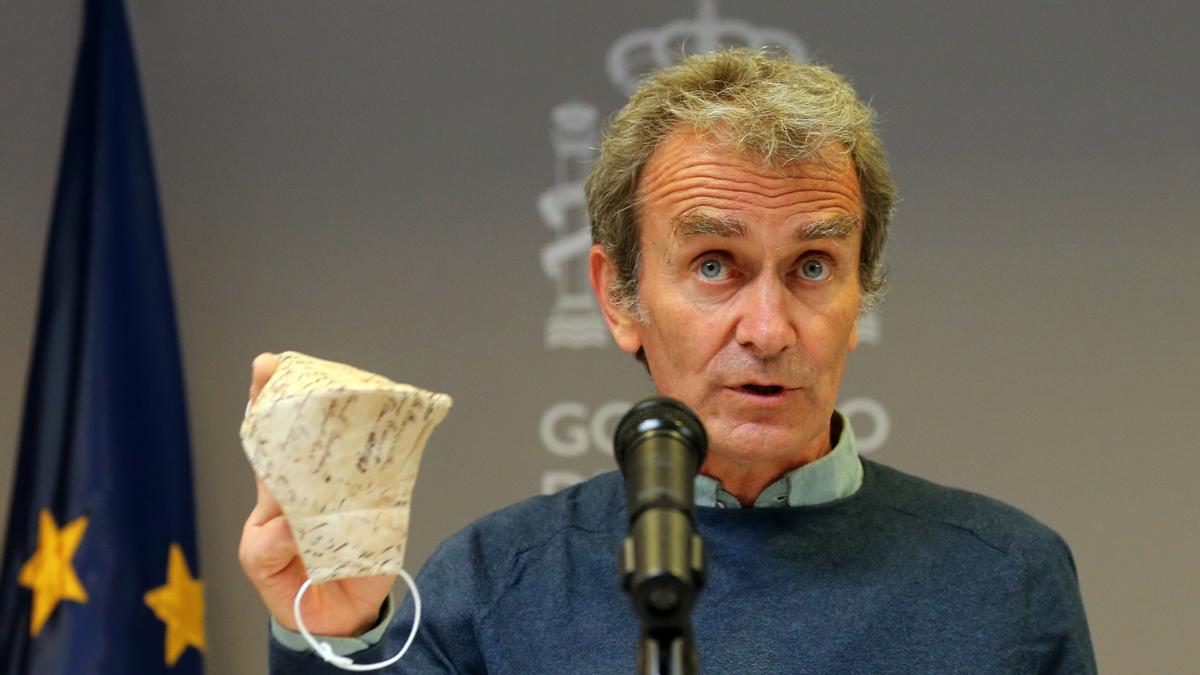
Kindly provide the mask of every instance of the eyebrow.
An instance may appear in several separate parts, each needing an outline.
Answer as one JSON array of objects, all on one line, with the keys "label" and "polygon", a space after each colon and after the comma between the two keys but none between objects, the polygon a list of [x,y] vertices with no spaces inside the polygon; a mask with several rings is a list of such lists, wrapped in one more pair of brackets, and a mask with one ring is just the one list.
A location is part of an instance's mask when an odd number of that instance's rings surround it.
[{"label": "eyebrow", "polygon": [[[676,238],[682,240],[698,236],[735,237],[744,237],[747,233],[747,226],[738,218],[728,215],[716,216],[700,213],[689,213],[674,219],[674,233]],[[828,238],[842,240],[848,239],[860,225],[860,218],[847,214],[833,217],[827,220],[812,222],[796,229],[795,238],[801,241],[808,241]]]},{"label": "eyebrow", "polygon": [[832,239],[843,240],[848,240],[861,225],[861,221],[858,217],[846,214],[837,216],[827,220],[810,223],[798,230],[798,238],[802,240]]},{"label": "eyebrow", "polygon": [[738,218],[728,215],[716,216],[700,213],[688,213],[674,219],[674,233],[677,239],[686,239],[698,236],[736,237],[746,236],[747,228]]}]

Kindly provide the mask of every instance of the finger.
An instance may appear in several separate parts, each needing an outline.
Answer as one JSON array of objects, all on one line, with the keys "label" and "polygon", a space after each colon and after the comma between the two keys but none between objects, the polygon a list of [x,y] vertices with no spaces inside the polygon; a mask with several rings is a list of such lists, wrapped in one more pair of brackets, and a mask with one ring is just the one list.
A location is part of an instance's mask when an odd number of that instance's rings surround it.
[{"label": "finger", "polygon": [[269,579],[286,570],[298,557],[298,546],[288,523],[284,518],[276,518],[259,525],[254,525],[248,520],[243,530],[242,539],[239,548],[239,558],[246,573],[253,579],[261,581]]},{"label": "finger", "polygon": [[261,477],[255,472],[255,477],[257,501],[248,519],[248,524],[261,525],[271,519],[282,515],[281,507]]},{"label": "finger", "polygon": [[274,354],[267,352],[259,355],[252,361],[252,376],[249,394],[251,401],[255,400],[269,379],[274,373],[278,366],[278,359]]}]

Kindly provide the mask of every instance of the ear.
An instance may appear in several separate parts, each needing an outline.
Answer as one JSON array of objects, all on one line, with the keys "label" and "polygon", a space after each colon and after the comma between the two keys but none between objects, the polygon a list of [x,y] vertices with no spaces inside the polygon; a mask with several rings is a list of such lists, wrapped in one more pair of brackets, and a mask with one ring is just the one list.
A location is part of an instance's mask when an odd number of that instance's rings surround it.
[{"label": "ear", "polygon": [[610,291],[619,276],[617,267],[600,244],[593,244],[589,253],[590,278],[592,289],[610,331],[619,347],[628,354],[636,354],[642,345],[639,329],[640,323],[624,308],[614,302]]},{"label": "ear", "polygon": [[859,335],[859,321],[857,318],[849,335],[848,349],[849,353],[855,350],[858,343]]}]

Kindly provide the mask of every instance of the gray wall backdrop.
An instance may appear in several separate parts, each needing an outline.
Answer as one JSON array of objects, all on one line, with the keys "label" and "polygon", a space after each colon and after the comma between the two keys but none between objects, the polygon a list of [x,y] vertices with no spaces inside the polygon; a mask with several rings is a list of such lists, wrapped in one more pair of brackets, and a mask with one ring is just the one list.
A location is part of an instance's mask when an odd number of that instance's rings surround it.
[{"label": "gray wall backdrop", "polygon": [[[548,348],[547,324],[576,280],[546,276],[579,220],[567,199],[559,230],[546,220],[538,198],[586,166],[580,158],[556,165],[551,110],[571,100],[607,115],[623,100],[604,67],[609,48],[624,36],[698,14],[693,1],[543,3],[289,2],[130,2],[172,263],[189,393],[203,577],[207,586],[210,673],[252,673],[264,670],[265,616],[235,559],[241,524],[254,500],[251,475],[237,438],[251,358],[259,351],[295,348],[453,394],[457,405],[429,443],[415,497],[409,566],[416,570],[441,538],[488,511],[537,492],[570,474],[588,475],[611,465],[611,458],[582,432],[611,423],[609,412],[650,392],[641,369],[613,347]],[[1196,201],[1200,175],[1195,38],[1200,12],[1194,4],[1094,3],[810,2],[721,3],[718,18],[788,31],[816,58],[846,73],[879,110],[902,198],[890,248],[892,287],[873,332],[852,358],[842,397],[887,414],[852,416],[861,434],[887,438],[870,456],[905,470],[1012,502],[1061,531],[1074,550],[1101,668],[1112,673],[1191,673],[1200,602],[1195,572],[1200,545],[1195,385],[1200,381]],[[58,1],[0,6],[0,529],[5,526],[48,220],[79,26],[79,3]]]}]

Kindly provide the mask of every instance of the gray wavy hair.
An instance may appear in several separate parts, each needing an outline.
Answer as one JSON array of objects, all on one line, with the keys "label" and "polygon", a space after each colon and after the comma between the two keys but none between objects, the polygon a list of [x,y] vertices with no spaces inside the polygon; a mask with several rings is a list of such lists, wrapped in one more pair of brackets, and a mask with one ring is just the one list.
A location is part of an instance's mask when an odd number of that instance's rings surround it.
[{"label": "gray wavy hair", "polygon": [[745,49],[738,49],[691,56],[650,76],[608,124],[599,155],[586,181],[585,190],[593,242],[601,244],[618,269],[618,278],[609,290],[612,300],[645,321],[637,290],[641,249],[637,221],[638,179],[656,147],[672,135],[686,130],[710,136],[726,147],[758,158],[770,167],[779,168],[796,162],[824,163],[832,154],[851,158],[862,190],[865,215],[859,263],[860,284],[863,294],[860,313],[872,309],[881,297],[885,281],[882,254],[892,213],[895,190],[881,141],[875,128],[875,112],[859,99],[849,83],[826,67],[798,62],[786,56]]}]

